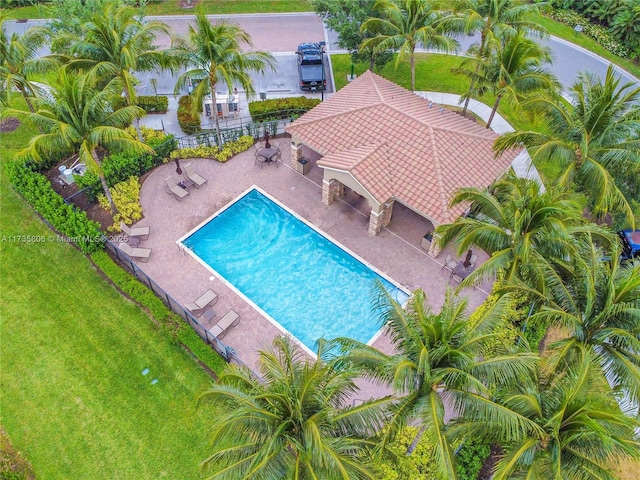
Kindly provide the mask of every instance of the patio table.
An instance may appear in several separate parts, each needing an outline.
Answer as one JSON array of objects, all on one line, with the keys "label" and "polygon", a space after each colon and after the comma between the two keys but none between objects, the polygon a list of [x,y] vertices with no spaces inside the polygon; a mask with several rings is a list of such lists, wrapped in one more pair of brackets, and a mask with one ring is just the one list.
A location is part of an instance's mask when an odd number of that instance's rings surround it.
[{"label": "patio table", "polygon": [[195,182],[187,178],[185,178],[179,182],[178,185],[186,190],[188,190],[188,188],[195,185]]},{"label": "patio table", "polygon": [[462,280],[466,279],[475,269],[471,264],[469,266],[465,266],[463,261],[459,261],[455,267],[452,270],[450,277],[450,280],[454,275],[458,277]]},{"label": "patio table", "polygon": [[275,157],[279,152],[279,149],[273,146],[272,146],[268,148],[263,148],[258,151],[257,155],[262,157],[265,159],[265,163],[269,163],[273,161]]}]

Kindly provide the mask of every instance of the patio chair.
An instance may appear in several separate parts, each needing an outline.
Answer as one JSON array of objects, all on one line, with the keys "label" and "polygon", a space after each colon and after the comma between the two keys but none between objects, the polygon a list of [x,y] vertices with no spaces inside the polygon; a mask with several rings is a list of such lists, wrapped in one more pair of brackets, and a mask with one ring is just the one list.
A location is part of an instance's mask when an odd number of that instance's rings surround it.
[{"label": "patio chair", "polygon": [[149,235],[150,229],[148,226],[144,227],[131,227],[127,225],[122,221],[120,223],[120,227],[123,233],[124,233],[130,238],[134,237],[138,237],[142,240],[146,240]]},{"label": "patio chair", "polygon": [[445,259],[445,263],[444,264],[441,268],[442,269],[447,268],[445,269],[452,270],[457,265],[457,261],[452,258],[451,254],[448,254]]},{"label": "patio chair", "polygon": [[276,148],[277,152],[274,156],[272,160],[276,165],[277,167],[277,163],[283,164],[282,157],[282,153],[280,149],[280,145],[279,142],[271,142],[272,146],[272,147]]},{"label": "patio chair", "polygon": [[233,310],[229,310],[209,331],[214,337],[221,338],[225,336],[227,332],[231,327],[235,326],[239,323],[240,319],[240,315]]},{"label": "patio chair", "polygon": [[125,243],[120,243],[119,246],[120,250],[122,251],[131,258],[135,258],[139,259],[144,262],[147,262],[152,250],[148,248],[142,248],[132,247]]},{"label": "patio chair", "polygon": [[262,147],[259,141],[254,144],[254,165],[258,165],[258,164],[262,167],[267,159],[263,156],[258,154]]},{"label": "patio chair", "polygon": [[187,190],[178,185],[173,177],[170,176],[165,178],[165,184],[164,188],[167,193],[174,196],[179,202],[190,193]]},{"label": "patio chair", "polygon": [[477,260],[477,255],[471,255],[470,259],[470,263],[472,268],[476,268],[475,267]]},{"label": "patio chair", "polygon": [[197,189],[198,187],[206,183],[207,183],[207,179],[206,179],[196,172],[194,170],[190,162],[181,166],[184,172],[184,176],[194,183]]},{"label": "patio chair", "polygon": [[185,304],[186,308],[197,316],[200,316],[207,307],[216,303],[219,296],[216,293],[209,289],[202,295],[192,303]]}]

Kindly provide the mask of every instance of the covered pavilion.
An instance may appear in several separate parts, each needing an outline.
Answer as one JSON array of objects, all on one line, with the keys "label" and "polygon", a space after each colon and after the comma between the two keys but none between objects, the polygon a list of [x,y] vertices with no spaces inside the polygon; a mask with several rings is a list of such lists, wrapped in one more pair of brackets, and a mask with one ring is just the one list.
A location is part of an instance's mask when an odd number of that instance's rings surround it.
[{"label": "covered pavilion", "polygon": [[390,222],[394,203],[399,202],[430,221],[435,226],[452,222],[466,211],[466,205],[450,206],[450,201],[457,190],[463,187],[486,188],[505,172],[520,152],[516,150],[509,151],[496,159],[491,148],[498,134],[474,121],[426,100],[368,70],[328,99],[314,108],[286,127],[286,131],[291,135],[291,158],[294,169],[302,156],[303,145],[322,155],[316,165],[323,169],[322,200],[327,206],[345,194],[345,189],[349,188],[366,199],[371,208],[368,233],[374,237]]}]

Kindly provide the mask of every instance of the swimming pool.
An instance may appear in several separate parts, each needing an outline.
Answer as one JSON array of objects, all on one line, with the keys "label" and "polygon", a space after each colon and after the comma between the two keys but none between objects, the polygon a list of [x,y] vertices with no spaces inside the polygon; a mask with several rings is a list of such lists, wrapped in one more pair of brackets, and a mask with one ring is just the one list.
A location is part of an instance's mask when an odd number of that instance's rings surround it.
[{"label": "swimming pool", "polygon": [[378,314],[372,311],[370,297],[375,280],[380,280],[387,290],[401,303],[408,299],[408,294],[271,199],[254,187],[182,240],[183,244],[218,275],[224,279],[275,322],[294,336],[313,353],[318,338],[323,337],[327,339],[344,336],[368,343],[380,328]]}]

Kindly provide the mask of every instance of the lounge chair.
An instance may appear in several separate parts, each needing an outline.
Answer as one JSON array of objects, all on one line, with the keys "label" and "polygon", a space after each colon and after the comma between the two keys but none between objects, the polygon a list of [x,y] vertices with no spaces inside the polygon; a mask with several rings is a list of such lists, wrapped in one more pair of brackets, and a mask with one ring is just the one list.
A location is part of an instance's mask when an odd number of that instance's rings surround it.
[{"label": "lounge chair", "polygon": [[144,227],[130,227],[121,221],[120,226],[121,230],[129,237],[145,237],[141,240],[146,240],[149,235],[150,229],[148,226]]},{"label": "lounge chair", "polygon": [[169,177],[165,178],[165,187],[164,185],[165,190],[169,195],[173,194],[178,201],[180,201],[190,193],[184,188],[178,185],[173,177],[169,176]]},{"label": "lounge chair", "polygon": [[200,316],[207,307],[216,303],[218,297],[216,293],[209,289],[202,295],[192,303],[185,304],[185,307],[190,311],[198,316]]},{"label": "lounge chair", "polygon": [[148,248],[142,248],[132,247],[125,243],[120,243],[119,248],[127,255],[131,258],[137,258],[144,262],[147,262],[152,250]]},{"label": "lounge chair", "polygon": [[477,260],[477,255],[471,255],[470,259],[470,263],[472,267],[472,268],[476,268],[475,267]]},{"label": "lounge chair", "polygon": [[235,312],[235,311],[231,310],[225,314],[209,331],[212,335],[218,338],[224,337],[229,329],[234,326],[238,324],[240,320],[240,315]]},{"label": "lounge chair", "polygon": [[206,179],[199,174],[193,170],[191,163],[187,163],[182,166],[184,172],[184,176],[193,182],[197,189],[198,187],[206,183],[207,183],[207,179]]}]

